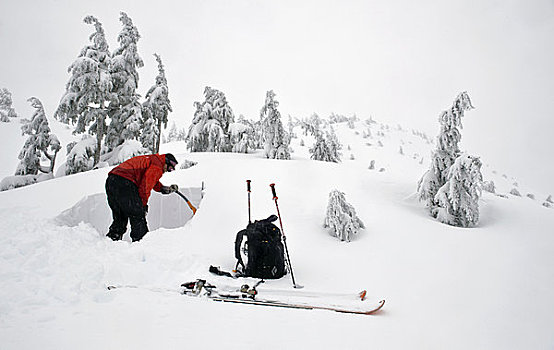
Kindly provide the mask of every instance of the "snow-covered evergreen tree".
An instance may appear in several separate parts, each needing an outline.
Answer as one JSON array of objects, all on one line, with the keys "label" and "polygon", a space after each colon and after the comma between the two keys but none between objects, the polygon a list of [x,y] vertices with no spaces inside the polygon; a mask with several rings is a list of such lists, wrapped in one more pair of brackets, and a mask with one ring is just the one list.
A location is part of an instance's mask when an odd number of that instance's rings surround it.
[{"label": "snow-covered evergreen tree", "polygon": [[102,154],[101,158],[101,162],[96,166],[101,167],[118,165],[131,158],[137,156],[151,153],[151,150],[144,148],[141,142],[137,140],[126,140],[124,143],[118,146],[113,150],[109,152]]},{"label": "snow-covered evergreen tree", "polygon": [[321,133],[321,126],[323,123],[322,119],[315,113],[314,113],[309,117],[311,118],[303,119],[300,122],[300,126],[303,130],[303,134],[306,135],[310,134],[315,137],[317,137],[317,134]]},{"label": "snow-covered evergreen tree", "polygon": [[[111,94],[112,86],[112,80],[110,72],[111,56],[102,25],[94,16],[86,16],[84,22],[95,26],[95,31],[90,37],[91,44],[84,47],[78,57],[71,65],[68,70],[71,74],[65,91],[54,117],[63,122],[77,124],[74,133],[84,133],[88,126],[88,132],[96,137],[96,144],[93,165],[97,164],[100,159],[102,141],[106,132],[106,121],[109,103],[113,99]],[[82,171],[90,170],[92,168],[86,169]]]},{"label": "snow-covered evergreen tree", "polygon": [[297,136],[294,132],[294,128],[298,125],[298,120],[294,121],[292,117],[289,114],[287,126],[288,126],[288,132],[290,136],[291,139],[296,138],[297,138]]},{"label": "snow-covered evergreen tree", "polygon": [[140,141],[143,147],[149,150],[150,153],[156,153],[157,140],[159,139],[159,134],[157,126],[154,119],[150,117],[150,113],[143,113],[142,116],[143,117],[142,124],[142,131],[140,135]]},{"label": "snow-covered evergreen tree", "polygon": [[456,98],[451,108],[442,112],[439,118],[440,126],[440,132],[437,139],[437,148],[433,153],[430,168],[423,176],[418,183],[418,191],[419,199],[425,202],[431,213],[436,213],[434,209],[438,204],[435,196],[441,187],[446,183],[449,170],[461,153],[458,144],[461,138],[462,119],[466,111],[474,108],[467,92],[462,92]]},{"label": "snow-covered evergreen tree", "polygon": [[[18,157],[20,162],[16,170],[15,175],[35,175],[40,172],[45,173],[53,173],[56,156],[61,147],[59,140],[55,135],[50,133],[48,122],[42,103],[38,98],[32,97],[28,99],[35,111],[30,121],[21,127],[24,135],[29,135]],[[48,165],[42,166],[41,161],[43,158],[49,161]]]},{"label": "snow-covered evergreen tree", "polygon": [[367,168],[370,170],[374,170],[375,168],[375,160],[371,160],[370,163],[369,167]]},{"label": "snow-covered evergreen tree", "polygon": [[9,90],[3,87],[0,91],[0,122],[10,122],[10,118],[16,118],[17,116],[15,110],[12,106],[13,101],[12,100],[12,96]]},{"label": "snow-covered evergreen tree", "polygon": [[509,193],[515,196],[520,197],[521,197],[521,193],[515,188],[512,188]]},{"label": "snow-covered evergreen tree", "polygon": [[179,133],[176,125],[174,121],[173,123],[172,121],[170,129],[167,136],[167,142],[173,142],[177,141]]},{"label": "snow-covered evergreen tree", "polygon": [[204,92],[205,98],[205,102],[194,102],[196,109],[187,137],[188,146],[192,152],[228,152],[232,150],[232,146],[230,142],[229,125],[234,122],[234,114],[226,99],[224,93],[216,89],[210,87],[206,87]]},{"label": "snow-covered evergreen tree", "polygon": [[[144,129],[149,132],[143,133],[141,140],[145,148],[152,149],[153,153],[158,153],[161,144],[162,124],[165,129],[167,126],[169,112],[172,112],[172,108],[170,103],[167,80],[165,74],[165,70],[161,58],[158,54],[154,54],[155,57],[158,64],[158,74],[156,78],[156,83],[149,90],[146,95],[146,100],[143,104],[143,121]],[[151,128],[153,124],[155,128]]]},{"label": "snow-covered evergreen tree", "polygon": [[330,132],[326,132],[327,138],[327,143],[330,149],[331,153],[337,157],[340,162],[340,160],[341,155],[340,151],[343,147],[343,146],[340,142],[333,128],[331,126]]},{"label": "snow-covered evergreen tree", "polygon": [[184,141],[186,140],[187,132],[185,128],[180,128],[182,129],[179,129],[178,137],[177,141]]},{"label": "snow-covered evergreen tree", "polygon": [[249,150],[253,149],[254,142],[253,141],[254,131],[251,122],[247,121],[243,118],[240,118],[238,122],[230,124],[229,128],[230,138],[231,143],[233,147],[232,151],[238,153],[248,153]]},{"label": "snow-covered evergreen tree", "polygon": [[112,83],[112,91],[109,109],[110,123],[107,128],[105,143],[109,152],[126,140],[138,139],[141,132],[141,115],[142,109],[136,89],[138,88],[139,75],[137,69],[143,67],[144,63],[138,53],[137,44],[140,37],[137,29],[133,24],[132,20],[126,13],[120,12],[120,20],[123,27],[118,36],[119,47],[113,52],[111,62],[110,71]]},{"label": "snow-covered evergreen tree", "polygon": [[84,134],[80,142],[73,142],[67,145],[67,156],[65,168],[65,174],[68,175],[90,170],[95,166],[94,157],[96,151],[97,143],[94,137]]},{"label": "snow-covered evergreen tree", "polygon": [[350,119],[349,118],[343,115],[337,114],[333,112],[329,117],[329,122],[332,124],[346,122]]},{"label": "snow-covered evergreen tree", "polygon": [[477,225],[479,218],[479,210],[478,201],[481,195],[481,189],[482,179],[481,168],[482,164],[478,157],[463,155],[456,159],[454,163],[449,170],[446,183],[440,188],[436,196],[435,200],[438,204],[436,211],[436,216],[439,221],[453,226],[464,227],[471,227]]},{"label": "snow-covered evergreen tree", "polygon": [[484,181],[482,185],[482,190],[486,191],[487,192],[494,193],[492,194],[496,193],[496,190],[494,181],[490,180],[491,181]]},{"label": "snow-covered evergreen tree", "polygon": [[263,149],[264,147],[263,133],[262,126],[262,120],[256,120],[251,123],[251,125],[253,129],[253,136],[252,140],[253,142],[253,146],[252,144],[253,149]]},{"label": "snow-covered evergreen tree", "polygon": [[264,154],[266,158],[275,159],[290,159],[290,153],[289,149],[290,139],[289,135],[285,131],[281,120],[280,113],[277,108],[279,104],[275,99],[275,93],[271,90],[267,92],[265,103],[260,112],[262,124],[262,137],[264,141]]},{"label": "snow-covered evergreen tree", "polygon": [[333,162],[337,163],[340,162],[340,157],[341,155],[339,151],[342,147],[336,136],[333,129],[331,129],[331,132],[326,132],[324,137],[322,132],[317,132],[315,135],[316,140],[312,148],[308,149],[311,155],[311,159],[320,161]]},{"label": "snow-covered evergreen tree", "polygon": [[360,229],[364,229],[365,227],[363,223],[357,216],[354,207],[346,201],[345,195],[342,191],[334,190],[329,193],[329,200],[326,212],[326,215],[323,226],[329,229],[330,234],[337,237],[342,241],[351,241],[358,233]]},{"label": "snow-covered evergreen tree", "polygon": [[351,129],[355,129],[355,123],[357,120],[357,119],[354,115],[354,117],[348,119],[348,127]]}]

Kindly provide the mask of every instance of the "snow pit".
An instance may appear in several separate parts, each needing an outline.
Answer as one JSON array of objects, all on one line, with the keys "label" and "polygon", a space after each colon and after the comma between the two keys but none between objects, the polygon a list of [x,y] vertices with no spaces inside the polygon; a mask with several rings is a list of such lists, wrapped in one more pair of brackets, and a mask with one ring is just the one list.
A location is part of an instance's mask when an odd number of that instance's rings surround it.
[{"label": "snow pit", "polygon": [[[101,236],[106,234],[112,222],[112,214],[108,204],[105,192],[87,196],[82,199],[72,207],[62,212],[55,220],[61,225],[66,225],[71,227],[76,226],[83,222],[90,225],[98,231]],[[149,208],[147,219],[149,230],[152,231],[162,228],[176,228],[184,226],[192,217],[193,213],[187,204],[178,194],[162,195],[158,192],[152,191],[148,204]],[[181,188],[179,191],[187,197],[194,207],[198,208],[202,198],[202,188]],[[127,233],[131,230],[129,224]]]}]

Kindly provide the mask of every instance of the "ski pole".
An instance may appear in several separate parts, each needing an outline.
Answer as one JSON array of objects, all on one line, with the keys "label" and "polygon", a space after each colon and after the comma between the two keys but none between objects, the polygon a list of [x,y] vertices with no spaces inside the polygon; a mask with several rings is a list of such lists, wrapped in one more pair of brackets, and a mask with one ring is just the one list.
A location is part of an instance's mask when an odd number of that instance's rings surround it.
[{"label": "ski pole", "polygon": [[250,202],[251,190],[251,180],[246,180],[247,184],[248,200],[248,213],[249,225],[251,222],[251,206]]},{"label": "ski pole", "polygon": [[191,210],[192,210],[193,214],[194,216],[197,210],[191,203],[186,196],[179,191],[178,190],[174,192],[176,193],[185,200]]},{"label": "ski pole", "polygon": [[285,251],[286,255],[286,259],[288,263],[289,268],[290,268],[293,285],[294,288],[302,288],[302,286],[296,284],[293,272],[292,264],[291,263],[287,245],[286,242],[286,238],[282,223],[281,217],[277,201],[278,199],[277,194],[276,196],[275,183],[271,184],[270,185],[275,203],[279,220],[280,225],[282,234]]}]

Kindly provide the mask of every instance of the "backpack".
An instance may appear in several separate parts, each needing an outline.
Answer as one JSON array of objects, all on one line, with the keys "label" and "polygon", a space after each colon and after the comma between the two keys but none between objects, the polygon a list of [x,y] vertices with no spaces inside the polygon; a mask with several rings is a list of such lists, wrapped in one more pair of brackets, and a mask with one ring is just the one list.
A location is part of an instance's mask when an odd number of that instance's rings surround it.
[{"label": "backpack", "polygon": [[275,215],[273,215],[263,220],[256,221],[248,224],[247,228],[238,232],[235,241],[235,256],[237,260],[237,270],[242,272],[243,277],[252,277],[266,279],[276,279],[280,278],[286,274],[284,251],[281,232],[279,228],[272,223],[279,218]]}]

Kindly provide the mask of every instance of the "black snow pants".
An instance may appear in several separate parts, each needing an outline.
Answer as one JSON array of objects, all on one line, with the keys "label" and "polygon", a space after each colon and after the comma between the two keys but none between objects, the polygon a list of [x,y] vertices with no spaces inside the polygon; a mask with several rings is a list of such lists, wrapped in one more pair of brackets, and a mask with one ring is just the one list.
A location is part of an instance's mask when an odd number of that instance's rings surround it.
[{"label": "black snow pants", "polygon": [[130,221],[131,227],[131,231],[130,235],[133,241],[139,241],[148,231],[147,222],[145,217],[146,211],[138,192],[138,187],[132,181],[117,175],[109,174],[106,183],[106,191],[108,203],[112,211],[113,222],[109,229],[107,236],[115,240],[119,240],[125,234],[127,227],[127,222]]}]

